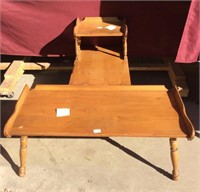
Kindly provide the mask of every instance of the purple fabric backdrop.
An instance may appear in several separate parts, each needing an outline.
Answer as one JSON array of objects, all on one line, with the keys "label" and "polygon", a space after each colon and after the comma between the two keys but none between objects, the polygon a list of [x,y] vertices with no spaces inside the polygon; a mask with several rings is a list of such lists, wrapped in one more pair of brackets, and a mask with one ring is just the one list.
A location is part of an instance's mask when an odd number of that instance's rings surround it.
[{"label": "purple fabric backdrop", "polygon": [[136,57],[139,56],[172,56],[175,58],[189,9],[190,2],[184,1],[180,2],[166,1],[109,1],[92,0],[92,1],[79,0],[71,1],[62,0],[56,1],[11,1],[5,0],[1,2],[1,54],[14,55],[39,56],[42,55],[46,56],[57,55],[74,55],[74,49],[73,28],[77,17],[83,18],[87,16],[115,16],[126,17],[129,31],[128,38],[128,55]]},{"label": "purple fabric backdrop", "polygon": [[190,63],[195,62],[199,59],[198,58],[200,51],[200,11],[199,13],[200,5],[200,1],[198,0],[192,0],[190,8],[187,19],[182,37],[180,44],[175,62],[184,63]]},{"label": "purple fabric backdrop", "polygon": [[2,11],[1,26],[1,41],[2,39],[1,52],[2,54],[35,56],[42,55],[57,55],[70,54],[69,51],[71,51],[70,47],[73,46],[73,25],[75,24],[74,20],[78,17],[82,18],[86,16],[99,16],[99,11],[100,1],[32,1],[6,1],[8,0],[2,2],[1,13]]}]

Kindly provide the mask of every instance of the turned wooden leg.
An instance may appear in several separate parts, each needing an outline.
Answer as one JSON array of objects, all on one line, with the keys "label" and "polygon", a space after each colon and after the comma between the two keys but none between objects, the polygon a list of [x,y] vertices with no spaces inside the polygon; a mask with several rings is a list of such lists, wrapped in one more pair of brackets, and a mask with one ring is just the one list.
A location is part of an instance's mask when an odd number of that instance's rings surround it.
[{"label": "turned wooden leg", "polygon": [[20,141],[20,149],[19,153],[20,157],[20,165],[19,172],[19,176],[23,177],[25,175],[26,171],[26,164],[27,148],[27,136],[21,136]]},{"label": "turned wooden leg", "polygon": [[177,180],[179,179],[178,162],[179,158],[178,154],[177,139],[175,138],[170,138],[171,155],[171,157],[173,168],[172,175],[172,179],[176,181]]}]

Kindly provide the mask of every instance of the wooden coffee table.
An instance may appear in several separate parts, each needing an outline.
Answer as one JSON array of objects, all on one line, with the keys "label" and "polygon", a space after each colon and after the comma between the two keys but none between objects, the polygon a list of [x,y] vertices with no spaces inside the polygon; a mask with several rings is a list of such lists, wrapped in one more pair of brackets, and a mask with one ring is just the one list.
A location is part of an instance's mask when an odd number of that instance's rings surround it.
[{"label": "wooden coffee table", "polygon": [[[194,138],[194,129],[186,114],[184,106],[181,98],[175,87],[171,90],[167,90],[164,86],[131,86],[127,54],[127,27],[124,20],[120,20],[115,17],[95,17],[93,18],[85,18],[83,21],[77,20],[74,30],[76,57],[74,64],[74,68],[70,80],[70,85],[39,85],[35,88],[31,90],[26,86],[18,102],[15,110],[5,126],[4,133],[6,137],[17,136],[21,136],[20,157],[20,163],[19,176],[25,176],[25,168],[27,141],[28,136],[44,136],[61,137],[65,136],[82,137],[164,137],[170,139],[172,165],[173,165],[172,179],[177,180],[179,176],[178,169],[178,151],[176,138],[186,138],[190,139]],[[83,49],[81,42],[82,37],[111,37],[115,38],[118,37],[122,39],[119,49],[110,49],[96,45],[91,49]],[[64,109],[65,116],[58,114],[60,110]]]},{"label": "wooden coffee table", "polygon": [[[7,137],[16,136],[21,136],[20,156],[21,162],[19,173],[20,176],[25,175],[25,167],[27,136],[53,136],[94,137],[163,137],[170,138],[171,153],[173,168],[173,179],[177,180],[179,175],[178,172],[178,155],[176,138],[185,138],[192,139],[194,136],[194,129],[185,112],[185,109],[179,94],[176,89],[168,90],[163,86],[92,86],[58,85],[38,85],[36,88],[31,90],[26,86],[16,106],[15,111],[5,126],[4,133]],[[70,110],[70,114],[62,117],[57,117],[56,110],[59,108],[66,108]]]}]

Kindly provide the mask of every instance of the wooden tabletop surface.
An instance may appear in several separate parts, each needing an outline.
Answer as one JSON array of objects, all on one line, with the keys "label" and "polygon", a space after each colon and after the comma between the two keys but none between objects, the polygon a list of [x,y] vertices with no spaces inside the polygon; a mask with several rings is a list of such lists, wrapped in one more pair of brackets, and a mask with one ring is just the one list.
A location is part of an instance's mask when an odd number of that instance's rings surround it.
[{"label": "wooden tabletop surface", "polygon": [[[29,91],[28,87],[25,88],[19,100],[14,113],[10,118],[5,127],[4,132],[5,136],[19,136],[23,135],[28,136],[89,136],[93,137],[108,136],[123,136],[146,137],[194,137],[194,129],[187,116],[184,108],[176,90],[167,91],[164,86],[81,86],[59,85],[39,85],[34,89]],[[70,111],[70,115],[62,117],[56,117],[56,108],[68,108]]]}]

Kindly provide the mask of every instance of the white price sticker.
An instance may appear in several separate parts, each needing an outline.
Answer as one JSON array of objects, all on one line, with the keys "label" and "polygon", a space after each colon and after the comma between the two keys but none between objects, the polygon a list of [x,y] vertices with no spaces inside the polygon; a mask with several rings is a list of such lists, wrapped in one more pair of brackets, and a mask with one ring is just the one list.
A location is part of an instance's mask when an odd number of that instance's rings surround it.
[{"label": "white price sticker", "polygon": [[56,111],[56,117],[60,117],[69,116],[70,114],[70,108],[57,108]]},{"label": "white price sticker", "polygon": [[116,29],[116,26],[112,25],[108,25],[110,26],[104,27],[109,30],[113,30]]},{"label": "white price sticker", "polygon": [[101,133],[101,129],[95,129],[94,128],[93,133]]}]

